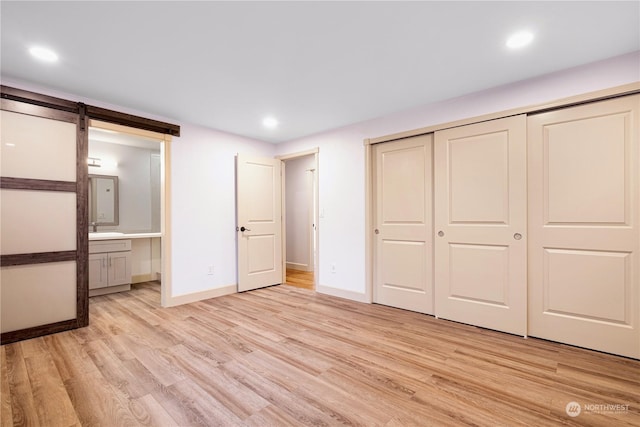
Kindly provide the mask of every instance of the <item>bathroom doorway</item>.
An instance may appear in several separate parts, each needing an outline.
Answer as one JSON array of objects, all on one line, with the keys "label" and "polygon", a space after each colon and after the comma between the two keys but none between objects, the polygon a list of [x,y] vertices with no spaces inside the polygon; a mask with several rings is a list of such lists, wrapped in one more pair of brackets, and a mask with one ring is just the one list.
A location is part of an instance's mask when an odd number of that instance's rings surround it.
[{"label": "bathroom doorway", "polygon": [[317,188],[318,184],[317,175],[317,150],[280,157],[284,164],[283,195],[284,193],[283,205],[284,219],[283,226],[285,283],[292,286],[312,290],[316,288],[318,248],[317,235]]},{"label": "bathroom doorway", "polygon": [[[115,206],[119,220],[115,222],[100,222],[106,215],[96,202],[97,197],[89,197],[89,243],[91,252],[92,242],[117,241],[126,241],[130,248],[128,256],[129,270],[126,275],[130,280],[131,290],[136,290],[147,303],[158,307],[162,306],[169,284],[168,272],[170,259],[167,255],[169,232],[166,219],[166,206],[168,182],[165,166],[171,136],[154,132],[92,120],[89,127],[88,166],[90,177],[116,177],[118,188]],[[105,295],[110,293],[110,286],[95,290],[90,275],[90,295]],[[128,285],[123,291],[129,290]]]}]

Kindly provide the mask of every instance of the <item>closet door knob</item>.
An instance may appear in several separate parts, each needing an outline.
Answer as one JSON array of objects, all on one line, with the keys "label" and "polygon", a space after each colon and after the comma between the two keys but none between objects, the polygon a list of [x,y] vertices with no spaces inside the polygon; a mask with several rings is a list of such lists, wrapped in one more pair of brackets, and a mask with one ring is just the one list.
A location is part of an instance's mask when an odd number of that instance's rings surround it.
[{"label": "closet door knob", "polygon": [[439,237],[443,237],[444,236],[444,232],[442,231],[438,231],[438,233],[437,233]]},{"label": "closet door knob", "polygon": [[376,235],[379,234],[379,229],[375,229],[374,232]]},{"label": "closet door knob", "polygon": [[515,233],[513,237],[514,237],[515,240],[521,240],[522,238],[522,234],[519,233]]},{"label": "closet door knob", "polygon": [[251,230],[247,228],[246,229],[243,225],[240,229],[241,232],[250,231],[251,231]]}]

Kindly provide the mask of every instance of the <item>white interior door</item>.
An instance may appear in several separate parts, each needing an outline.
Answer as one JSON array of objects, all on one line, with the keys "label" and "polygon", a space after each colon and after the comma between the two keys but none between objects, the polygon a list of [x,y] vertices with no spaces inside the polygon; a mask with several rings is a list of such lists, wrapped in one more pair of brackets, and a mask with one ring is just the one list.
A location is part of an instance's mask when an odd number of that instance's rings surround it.
[{"label": "white interior door", "polygon": [[435,314],[439,317],[521,335],[526,335],[527,256],[526,251],[526,117],[522,115],[435,132],[435,231]]},{"label": "white interior door", "polygon": [[433,314],[432,223],[432,165],[433,135],[429,134],[398,141],[374,145],[375,178],[374,191],[375,203],[374,302],[382,304],[429,314]]},{"label": "white interior door", "polygon": [[640,226],[640,171],[639,126],[640,96],[636,95],[531,116],[528,120],[529,146],[529,251],[530,260],[529,287],[529,335],[637,358],[640,357]]},{"label": "white interior door", "polygon": [[281,214],[282,210],[281,161],[277,159],[248,157],[238,154],[236,161],[237,208],[238,264],[238,292],[283,283]]}]

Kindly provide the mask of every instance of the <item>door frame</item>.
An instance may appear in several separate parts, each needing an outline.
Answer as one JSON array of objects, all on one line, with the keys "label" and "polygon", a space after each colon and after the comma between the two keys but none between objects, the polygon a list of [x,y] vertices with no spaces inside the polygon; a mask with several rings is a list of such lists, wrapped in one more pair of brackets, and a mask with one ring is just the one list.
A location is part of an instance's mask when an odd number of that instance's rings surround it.
[{"label": "door frame", "polygon": [[130,126],[117,124],[94,119],[91,119],[88,126],[106,130],[158,140],[160,143],[161,175],[160,179],[161,183],[161,210],[160,223],[161,229],[160,233],[161,245],[161,295],[160,306],[167,307],[177,304],[172,303],[171,262],[171,223],[170,219],[171,193],[171,165],[170,161],[171,157],[171,145],[172,137],[171,135],[138,128]]},{"label": "door frame", "polygon": [[[312,256],[313,261],[314,285],[314,289],[318,289],[319,271],[319,255],[320,251],[319,228],[318,220],[319,216],[319,148],[317,147],[309,150],[274,156],[282,162],[282,178],[281,182],[282,190],[282,254],[283,272],[282,283],[286,282],[286,194],[285,190],[286,184],[286,161],[311,155],[314,155],[314,177],[313,188],[314,208],[313,214],[316,219],[313,231],[313,237],[315,240],[315,250]],[[312,240],[311,245],[314,245]]]}]

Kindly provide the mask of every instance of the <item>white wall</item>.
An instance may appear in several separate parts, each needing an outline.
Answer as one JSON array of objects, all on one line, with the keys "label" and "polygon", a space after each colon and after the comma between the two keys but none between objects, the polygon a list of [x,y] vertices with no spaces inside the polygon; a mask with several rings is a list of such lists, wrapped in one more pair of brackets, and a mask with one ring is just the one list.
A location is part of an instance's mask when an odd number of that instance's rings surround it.
[{"label": "white wall", "polygon": [[[235,155],[239,153],[273,158],[275,147],[271,144],[181,123],[181,137],[176,139],[172,146],[172,225],[173,295],[179,295],[193,293],[237,284],[236,257],[235,178]],[[208,275],[208,266],[214,266],[214,275]]]},{"label": "white wall", "polygon": [[161,169],[162,159],[160,153],[156,154],[151,154],[150,168],[151,198],[151,231],[161,231],[161,214],[162,186]]},{"label": "white wall", "polygon": [[[364,299],[365,289],[365,244],[364,149],[363,140],[423,127],[534,104],[544,103],[561,98],[640,81],[640,51],[622,56],[516,83],[424,106],[277,145],[277,155],[293,153],[318,147],[319,208],[321,213],[319,220],[319,264],[318,291],[360,299]],[[336,267],[335,272],[330,271],[333,263]]]},{"label": "white wall", "polygon": [[312,197],[313,193],[311,169],[315,168],[315,156],[311,155],[285,161],[286,168],[285,191],[286,204],[286,260],[288,268],[292,268],[305,271],[313,271],[312,253],[310,247],[311,231],[310,216],[312,212]]}]

